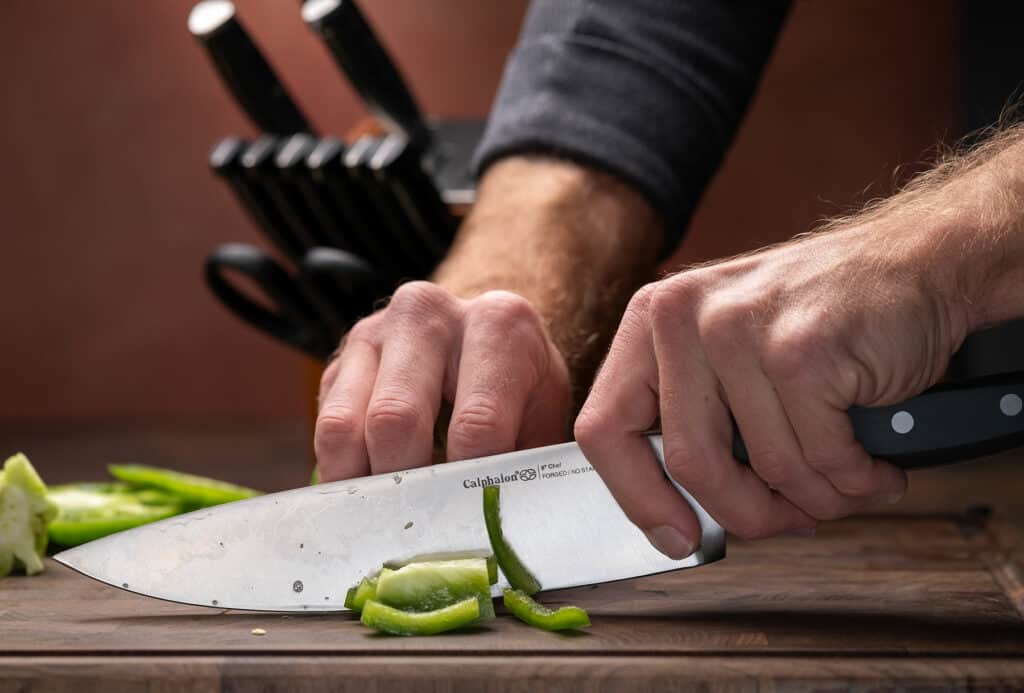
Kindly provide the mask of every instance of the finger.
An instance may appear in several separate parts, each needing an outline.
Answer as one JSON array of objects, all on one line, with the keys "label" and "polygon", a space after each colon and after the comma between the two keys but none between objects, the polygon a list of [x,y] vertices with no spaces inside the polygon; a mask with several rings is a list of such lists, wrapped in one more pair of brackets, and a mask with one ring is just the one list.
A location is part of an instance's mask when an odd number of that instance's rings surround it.
[{"label": "finger", "polygon": [[[516,447],[529,409],[533,438],[551,437],[551,429],[559,427],[564,434],[568,407],[566,379],[561,379],[561,392],[552,392],[551,355],[543,328],[533,309],[525,299],[509,292],[490,292],[478,298],[466,315],[453,411],[447,438],[449,460],[467,459],[509,451]],[[547,424],[539,427],[531,420],[544,416]]]},{"label": "finger", "polygon": [[702,532],[695,513],[666,477],[644,433],[654,424],[658,414],[658,372],[646,319],[650,289],[643,289],[632,302],[576,423],[575,434],[579,445],[629,519],[645,533],[653,546],[671,558],[680,559],[692,553],[699,545]]},{"label": "finger", "polygon": [[376,378],[379,360],[376,347],[368,341],[349,340],[341,353],[325,375],[325,390],[321,397],[314,435],[314,448],[322,483],[367,475],[371,472],[364,436],[365,413]]},{"label": "finger", "polygon": [[427,465],[431,459],[434,423],[440,407],[443,383],[451,351],[457,344],[458,318],[454,301],[448,301],[436,293],[436,287],[429,288],[410,284],[403,287],[413,287],[396,293],[389,307],[391,323],[383,345],[377,377],[367,410],[365,434],[372,474],[386,473]]},{"label": "finger", "polygon": [[[776,391],[758,363],[744,350],[734,352],[726,347],[709,350],[709,362],[718,374],[729,407],[743,438],[753,470],[768,487],[777,491],[811,517],[819,519],[842,516],[854,511],[856,507],[850,500],[838,492],[830,481],[806,464],[801,446]],[[733,340],[733,344],[746,344],[749,340]]]},{"label": "finger", "polygon": [[659,380],[661,384],[661,414],[666,466],[674,479],[691,493],[712,516],[729,531],[743,538],[763,537],[789,530],[815,527],[815,522],[781,495],[771,490],[750,468],[740,465],[731,455],[732,427],[728,408],[722,399],[718,378],[708,363],[695,320],[681,321],[675,303],[668,300],[662,310],[655,309],[653,339],[659,366]]},{"label": "finger", "polygon": [[805,396],[806,387],[799,387],[793,380],[781,380],[777,386],[780,398],[802,448],[804,457],[810,467],[824,476],[839,493],[850,499],[851,512],[884,502],[896,502],[902,498],[907,488],[907,476],[905,471],[889,463],[875,459],[866,453],[855,437],[853,426],[845,407],[835,405],[826,401],[812,400]]},{"label": "finger", "polygon": [[569,439],[569,426],[571,413],[572,399],[567,366],[561,354],[555,346],[549,343],[549,376],[542,379],[541,384],[533,389],[527,403],[519,435],[516,444],[516,449],[525,449],[564,442]]}]

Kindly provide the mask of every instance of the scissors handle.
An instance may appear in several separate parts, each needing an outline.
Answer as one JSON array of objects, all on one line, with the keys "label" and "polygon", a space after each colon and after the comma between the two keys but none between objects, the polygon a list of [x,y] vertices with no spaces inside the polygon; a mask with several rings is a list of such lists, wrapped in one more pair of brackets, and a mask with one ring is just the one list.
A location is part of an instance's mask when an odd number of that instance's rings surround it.
[{"label": "scissors handle", "polygon": [[337,317],[343,324],[343,329],[347,329],[354,321],[372,312],[374,302],[385,294],[386,287],[371,264],[355,254],[332,247],[317,247],[307,251],[299,266],[302,277],[318,295],[329,298]]},{"label": "scissors handle", "polygon": [[[331,328],[324,323],[313,300],[299,282],[267,254],[252,245],[229,243],[218,247],[207,258],[204,269],[207,284],[220,301],[239,317],[254,327],[317,359],[325,360],[332,352],[336,344]],[[270,309],[237,288],[228,277],[231,273],[238,273],[251,279],[267,297]]]}]

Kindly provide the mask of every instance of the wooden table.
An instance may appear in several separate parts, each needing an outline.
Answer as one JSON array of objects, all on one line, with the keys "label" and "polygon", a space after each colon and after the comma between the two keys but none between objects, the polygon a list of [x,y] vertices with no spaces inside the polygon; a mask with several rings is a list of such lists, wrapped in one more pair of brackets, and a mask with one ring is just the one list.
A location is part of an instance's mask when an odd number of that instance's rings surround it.
[{"label": "wooden table", "polygon": [[[83,578],[50,561],[43,576],[0,580],[0,691],[72,690],[76,692],[132,690],[205,691],[255,688],[262,691],[553,690],[571,691],[789,688],[802,690],[949,687],[965,689],[1024,687],[1024,541],[1016,527],[977,512],[921,515],[879,515],[828,524],[813,539],[784,537],[758,542],[731,541],[727,560],[701,569],[544,595],[548,603],[572,602],[590,609],[594,627],[579,635],[541,633],[505,616],[472,631],[427,638],[396,638],[372,634],[347,615],[269,615],[189,607],[142,598]],[[196,436],[191,450],[202,458],[203,438]],[[247,452],[252,442],[238,443]]]}]

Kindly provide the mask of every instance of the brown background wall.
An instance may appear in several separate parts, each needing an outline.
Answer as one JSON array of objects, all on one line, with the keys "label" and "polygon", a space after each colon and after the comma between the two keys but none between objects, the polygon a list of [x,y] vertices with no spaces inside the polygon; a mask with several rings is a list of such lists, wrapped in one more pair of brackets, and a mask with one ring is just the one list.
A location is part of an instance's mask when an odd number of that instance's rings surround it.
[{"label": "brown background wall", "polygon": [[[261,242],[228,193],[204,168],[207,150],[221,135],[252,134],[184,28],[190,1],[130,2],[107,0],[71,5],[10,0],[0,24],[3,164],[0,170],[0,325],[0,422],[9,427],[41,422],[261,420],[305,415],[304,359],[245,328],[213,302],[198,273],[205,253],[220,241]],[[919,161],[925,149],[955,133],[954,3],[944,0],[798,2],[752,112],[676,260],[705,259],[785,238],[865,197],[888,190],[894,167]],[[525,7],[523,0],[364,0],[363,7],[397,57],[428,113],[448,116],[485,115]],[[363,115],[352,93],[298,16],[297,1],[236,0],[243,19],[321,131],[343,133]]]}]

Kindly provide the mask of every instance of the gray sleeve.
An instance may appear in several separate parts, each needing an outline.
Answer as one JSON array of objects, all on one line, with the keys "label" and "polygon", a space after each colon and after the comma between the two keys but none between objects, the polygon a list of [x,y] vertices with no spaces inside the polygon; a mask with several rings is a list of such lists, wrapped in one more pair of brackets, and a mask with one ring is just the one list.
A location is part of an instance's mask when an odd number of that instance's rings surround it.
[{"label": "gray sleeve", "polygon": [[636,187],[666,219],[668,252],[677,244],[706,184],[715,172],[743,116],[788,9],[788,1],[724,0],[533,0],[518,44],[509,61],[474,165],[478,174],[499,157],[524,152],[548,152],[604,169]]}]

